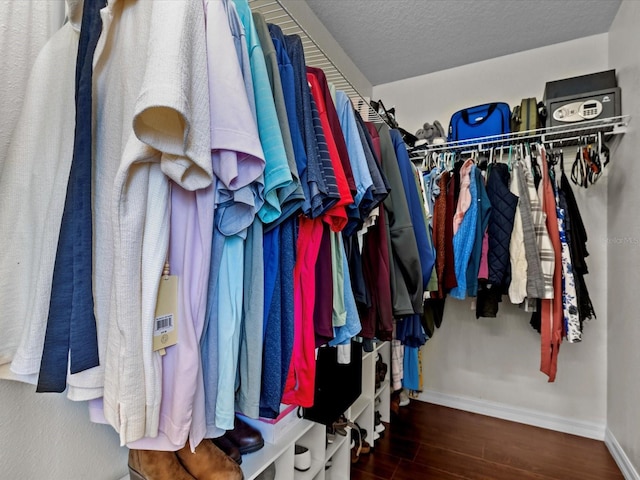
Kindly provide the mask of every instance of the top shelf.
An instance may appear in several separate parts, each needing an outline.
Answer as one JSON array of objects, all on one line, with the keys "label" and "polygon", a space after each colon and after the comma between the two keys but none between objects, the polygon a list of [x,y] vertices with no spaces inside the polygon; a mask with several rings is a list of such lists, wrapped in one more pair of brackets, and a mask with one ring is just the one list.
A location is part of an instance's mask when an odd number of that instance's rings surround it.
[{"label": "top shelf", "polygon": [[523,142],[538,141],[544,143],[551,143],[558,146],[576,145],[582,138],[603,133],[606,138],[616,135],[625,133],[631,120],[630,115],[625,115],[581,122],[576,124],[556,126],[520,132],[482,137],[465,140],[434,145],[425,145],[424,148],[419,147],[413,148],[414,153],[421,150],[427,152],[483,150],[494,147],[506,146]]}]

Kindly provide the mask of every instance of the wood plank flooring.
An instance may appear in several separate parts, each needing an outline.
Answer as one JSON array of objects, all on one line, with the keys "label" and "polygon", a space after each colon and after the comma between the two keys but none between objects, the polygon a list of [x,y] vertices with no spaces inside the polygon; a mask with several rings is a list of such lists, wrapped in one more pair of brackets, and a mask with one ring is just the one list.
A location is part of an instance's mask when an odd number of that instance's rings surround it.
[{"label": "wood plank flooring", "polygon": [[392,415],[392,421],[370,455],[362,455],[357,463],[352,465],[351,480],[413,480],[418,479],[443,480],[625,480],[603,442],[421,402],[412,400],[409,406],[400,408],[400,415]]}]

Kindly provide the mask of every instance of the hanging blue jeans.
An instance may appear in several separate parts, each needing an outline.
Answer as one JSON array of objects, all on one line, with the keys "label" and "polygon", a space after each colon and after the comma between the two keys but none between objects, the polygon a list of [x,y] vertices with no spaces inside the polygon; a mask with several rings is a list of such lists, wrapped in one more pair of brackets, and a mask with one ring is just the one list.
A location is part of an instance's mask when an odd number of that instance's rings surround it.
[{"label": "hanging blue jeans", "polygon": [[106,0],[85,2],[83,13],[76,67],[76,123],[73,155],[55,261],[48,320],[37,388],[37,392],[63,392],[66,388],[67,362],[70,358],[70,373],[77,373],[99,365],[96,323],[93,309],[92,272],[92,200],[91,196],[92,162],[92,66],[95,49],[102,30],[100,11],[106,4]]}]

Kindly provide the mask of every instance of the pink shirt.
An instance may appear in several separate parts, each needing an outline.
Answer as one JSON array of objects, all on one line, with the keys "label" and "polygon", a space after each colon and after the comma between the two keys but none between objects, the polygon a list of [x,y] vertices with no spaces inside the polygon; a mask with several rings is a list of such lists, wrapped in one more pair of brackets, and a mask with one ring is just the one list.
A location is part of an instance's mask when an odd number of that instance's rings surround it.
[{"label": "pink shirt", "polygon": [[472,200],[470,190],[470,174],[471,168],[474,163],[472,159],[468,159],[461,168],[460,173],[460,189],[456,211],[453,220],[453,231],[455,236],[463,220],[465,213],[469,208]]}]

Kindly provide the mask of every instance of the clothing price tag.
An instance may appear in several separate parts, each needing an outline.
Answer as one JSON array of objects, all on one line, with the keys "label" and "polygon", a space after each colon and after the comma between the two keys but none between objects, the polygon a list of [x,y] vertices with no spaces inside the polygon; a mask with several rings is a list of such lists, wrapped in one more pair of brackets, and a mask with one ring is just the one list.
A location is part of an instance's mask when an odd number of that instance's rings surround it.
[{"label": "clothing price tag", "polygon": [[154,323],[153,351],[159,351],[163,355],[166,353],[164,349],[170,346],[175,345],[178,341],[178,331],[177,324],[178,320],[177,309],[178,281],[178,277],[173,275],[161,276],[158,294]]}]

